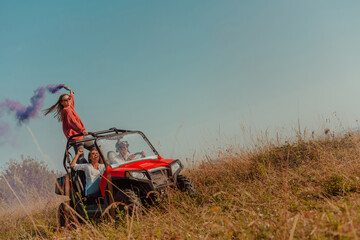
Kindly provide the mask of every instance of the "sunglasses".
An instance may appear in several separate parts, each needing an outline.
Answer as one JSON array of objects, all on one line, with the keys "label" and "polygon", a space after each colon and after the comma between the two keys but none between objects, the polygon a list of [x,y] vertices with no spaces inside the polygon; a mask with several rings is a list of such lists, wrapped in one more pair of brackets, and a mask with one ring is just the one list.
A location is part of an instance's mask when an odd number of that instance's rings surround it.
[{"label": "sunglasses", "polygon": [[63,99],[62,100],[63,102],[68,101],[72,100],[71,99],[70,96],[69,98]]}]

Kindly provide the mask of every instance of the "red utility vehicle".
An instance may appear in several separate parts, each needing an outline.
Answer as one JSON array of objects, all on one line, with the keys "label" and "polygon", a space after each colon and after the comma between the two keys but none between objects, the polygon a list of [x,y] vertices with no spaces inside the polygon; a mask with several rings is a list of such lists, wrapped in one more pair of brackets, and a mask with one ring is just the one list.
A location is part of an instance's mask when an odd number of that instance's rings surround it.
[{"label": "red utility vehicle", "polygon": [[[189,178],[179,174],[183,168],[183,164],[178,160],[162,158],[144,134],[139,131],[121,130],[116,128],[112,128],[108,130],[90,133],[88,137],[81,140],[73,140],[74,137],[81,136],[81,134],[75,135],[70,137],[67,143],[64,156],[63,164],[66,171],[66,175],[57,179],[55,192],[60,195],[69,196],[68,200],[60,205],[58,211],[58,218],[60,226],[68,224],[69,218],[73,221],[80,216],[84,219],[88,220],[109,211],[111,216],[115,218],[115,210],[118,209],[122,210],[127,209],[131,211],[140,210],[144,206],[151,205],[156,197],[162,194],[167,187],[177,188],[191,196],[196,196],[196,187]],[[93,184],[99,184],[97,192],[88,196],[85,194],[86,178],[84,172],[80,171],[76,171],[70,168],[73,157],[71,153],[73,146],[88,141],[92,141],[99,153],[102,162],[105,166],[105,171],[98,177],[101,179]],[[79,161],[88,162],[84,158]],[[127,151],[122,150],[126,146]]]}]

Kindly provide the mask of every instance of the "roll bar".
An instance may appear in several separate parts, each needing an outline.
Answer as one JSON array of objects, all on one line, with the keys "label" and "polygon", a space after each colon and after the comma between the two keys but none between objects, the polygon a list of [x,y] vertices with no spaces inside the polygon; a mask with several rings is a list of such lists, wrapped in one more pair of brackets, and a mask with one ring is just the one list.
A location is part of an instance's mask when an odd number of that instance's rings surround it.
[{"label": "roll bar", "polygon": [[[89,132],[87,133],[93,137],[91,138],[79,140],[72,140],[76,137],[84,136],[83,135],[83,133],[73,135],[69,137],[67,142],[64,156],[63,161],[63,165],[67,173],[69,174],[69,172],[66,166],[66,160],[68,160],[68,164],[70,165],[69,153],[68,150],[76,143],[80,143],[88,141],[95,140],[95,145],[99,152],[100,156],[104,159],[105,159],[98,147],[96,141],[99,137],[103,137],[110,133],[120,134],[123,133],[136,133],[140,134],[149,145],[152,150],[158,155],[160,154],[157,151],[148,139],[143,132],[135,130],[128,130],[118,129],[114,127],[107,130],[100,131],[94,132]],[[104,161],[106,166],[107,165],[106,161]]]}]

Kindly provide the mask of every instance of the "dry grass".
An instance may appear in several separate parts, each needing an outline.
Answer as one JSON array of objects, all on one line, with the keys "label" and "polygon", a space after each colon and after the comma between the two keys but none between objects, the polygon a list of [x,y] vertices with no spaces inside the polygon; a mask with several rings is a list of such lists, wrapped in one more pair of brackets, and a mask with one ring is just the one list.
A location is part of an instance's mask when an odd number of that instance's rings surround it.
[{"label": "dry grass", "polygon": [[357,239],[360,234],[360,208],[359,179],[360,175],[359,136],[346,136],[333,138],[305,140],[300,139],[293,143],[278,145],[270,143],[248,151],[232,150],[219,153],[214,157],[205,157],[198,166],[188,170],[185,174],[195,182],[200,194],[195,200],[175,191],[170,191],[158,206],[148,209],[140,216],[124,217],[116,223],[101,220],[93,225],[81,225],[73,230],[63,229],[56,232],[55,210],[56,204],[49,204],[41,210],[33,210],[31,215],[35,222],[37,231],[27,216],[16,216],[16,213],[8,213],[0,218],[0,237],[6,239],[10,238],[91,239],[306,239]]}]

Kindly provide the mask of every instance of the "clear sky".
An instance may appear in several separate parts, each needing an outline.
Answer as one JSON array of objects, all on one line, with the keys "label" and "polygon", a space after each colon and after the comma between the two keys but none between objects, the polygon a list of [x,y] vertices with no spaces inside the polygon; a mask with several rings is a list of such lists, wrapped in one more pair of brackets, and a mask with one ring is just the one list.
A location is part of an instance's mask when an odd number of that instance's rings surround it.
[{"label": "clear sky", "polygon": [[[165,157],[176,157],[192,153],[198,146],[215,143],[219,132],[229,137],[241,137],[241,126],[258,131],[269,129],[276,131],[295,128],[299,119],[302,126],[313,130],[321,128],[326,119],[331,119],[333,125],[354,126],[359,118],[360,60],[360,1],[279,1],[210,1],[140,1],[0,1],[0,102],[9,98],[27,105],[37,86],[64,83],[75,91],[76,110],[89,132],[113,127],[142,130]],[[12,137],[0,140],[1,164],[12,158],[19,159],[21,154],[43,159],[27,127],[31,129],[44,154],[48,156],[53,167],[61,169],[65,140],[60,123],[49,116],[33,120],[22,126],[18,126],[13,116],[7,115],[1,119],[11,124]],[[44,109],[56,102],[58,95],[47,94]]]}]

